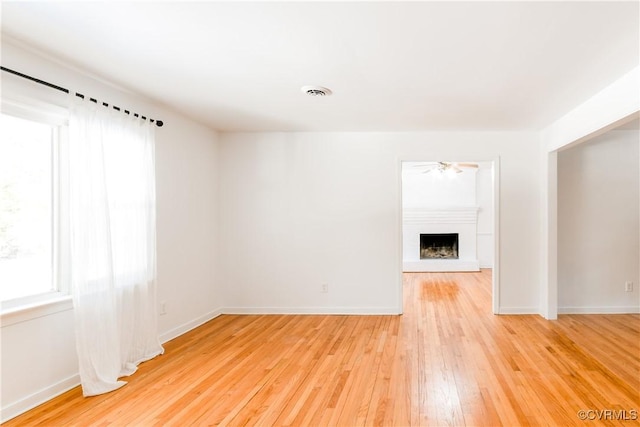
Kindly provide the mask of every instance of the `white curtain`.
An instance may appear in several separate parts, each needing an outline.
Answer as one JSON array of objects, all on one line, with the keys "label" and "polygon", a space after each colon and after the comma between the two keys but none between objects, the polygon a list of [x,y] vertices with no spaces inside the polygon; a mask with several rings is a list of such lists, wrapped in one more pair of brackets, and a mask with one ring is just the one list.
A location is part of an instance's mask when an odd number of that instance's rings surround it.
[{"label": "white curtain", "polygon": [[68,209],[68,259],[65,268],[70,279],[74,304],[76,338],[81,382],[84,396],[97,395],[117,389],[127,383],[118,379],[136,372],[138,364],[164,352],[157,335],[156,298],[155,164],[154,126],[148,122],[88,101],[76,100],[71,107],[67,153],[68,159],[68,193],[66,209]]}]

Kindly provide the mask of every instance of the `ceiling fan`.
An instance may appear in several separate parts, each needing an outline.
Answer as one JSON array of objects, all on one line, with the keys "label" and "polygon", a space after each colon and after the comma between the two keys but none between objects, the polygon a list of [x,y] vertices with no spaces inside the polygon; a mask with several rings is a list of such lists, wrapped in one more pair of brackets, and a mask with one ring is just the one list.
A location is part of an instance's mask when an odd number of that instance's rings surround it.
[{"label": "ceiling fan", "polygon": [[440,161],[438,162],[426,163],[422,163],[414,165],[414,167],[419,168],[424,168],[424,172],[423,170],[422,173],[429,173],[433,171],[436,171],[440,173],[462,173],[464,168],[468,168],[477,169],[479,165],[475,163],[455,162],[446,162]]}]

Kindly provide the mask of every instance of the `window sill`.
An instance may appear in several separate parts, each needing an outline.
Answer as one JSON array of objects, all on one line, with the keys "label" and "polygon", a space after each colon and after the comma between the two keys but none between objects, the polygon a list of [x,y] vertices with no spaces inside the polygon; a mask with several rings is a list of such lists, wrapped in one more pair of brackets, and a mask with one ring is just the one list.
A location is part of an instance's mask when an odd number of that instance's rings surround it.
[{"label": "window sill", "polygon": [[5,309],[0,312],[0,324],[2,328],[19,323],[65,311],[73,310],[73,301],[71,295],[64,295],[43,301],[25,305],[9,309]]}]

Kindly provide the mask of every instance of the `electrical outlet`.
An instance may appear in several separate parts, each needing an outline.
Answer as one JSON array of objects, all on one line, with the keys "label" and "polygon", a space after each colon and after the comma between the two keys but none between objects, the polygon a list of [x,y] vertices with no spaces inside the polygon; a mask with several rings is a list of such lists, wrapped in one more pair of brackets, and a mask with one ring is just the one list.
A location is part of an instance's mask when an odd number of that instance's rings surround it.
[{"label": "electrical outlet", "polygon": [[166,301],[165,303],[164,301],[160,303],[160,315],[165,315],[167,313],[166,308]]},{"label": "electrical outlet", "polygon": [[324,293],[328,293],[328,285],[327,283],[323,283],[321,286],[321,292]]},{"label": "electrical outlet", "polygon": [[632,292],[633,290],[633,282],[629,281],[628,280],[625,284],[625,291],[628,292]]}]

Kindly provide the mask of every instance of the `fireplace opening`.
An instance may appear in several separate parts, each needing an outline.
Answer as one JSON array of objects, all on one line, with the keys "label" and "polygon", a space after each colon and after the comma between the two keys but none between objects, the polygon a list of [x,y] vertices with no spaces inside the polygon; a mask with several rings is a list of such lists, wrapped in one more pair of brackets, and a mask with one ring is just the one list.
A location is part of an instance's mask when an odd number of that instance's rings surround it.
[{"label": "fireplace opening", "polygon": [[458,259],[458,233],[450,233],[448,234],[420,234],[420,259]]}]

